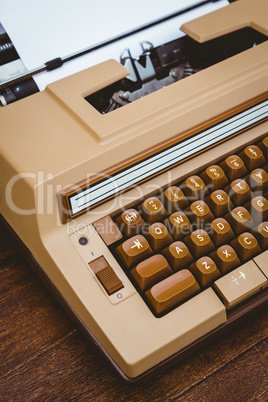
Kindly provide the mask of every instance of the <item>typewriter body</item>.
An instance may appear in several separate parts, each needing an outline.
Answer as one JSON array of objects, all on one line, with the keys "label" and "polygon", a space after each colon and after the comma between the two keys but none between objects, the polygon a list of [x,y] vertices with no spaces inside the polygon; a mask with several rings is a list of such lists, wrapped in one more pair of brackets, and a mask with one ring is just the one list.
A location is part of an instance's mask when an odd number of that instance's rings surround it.
[{"label": "typewriter body", "polygon": [[[29,262],[78,324],[106,356],[125,380],[134,381],[159,370],[187,355],[264,306],[267,296],[268,257],[267,244],[268,218],[267,214],[268,114],[267,88],[268,78],[268,45],[266,39],[268,32],[268,5],[266,1],[239,0],[222,9],[187,23],[181,28],[187,35],[181,53],[181,61],[172,70],[175,82],[145,96],[146,87],[131,89],[137,80],[127,78],[137,72],[137,64],[126,58],[125,67],[113,59],[49,85],[45,90],[1,109],[0,156],[1,175],[0,182],[0,213]],[[263,39],[225,59],[216,59],[203,69],[187,57],[188,42],[193,46],[205,45],[245,28],[253,29]],[[155,82],[165,78],[161,75],[165,67],[160,48],[153,54],[161,68]],[[212,194],[223,190],[230,198],[226,209],[221,209],[219,192],[213,202]],[[232,250],[236,253],[231,269],[217,253],[220,246],[227,259]],[[180,80],[180,64],[197,72]],[[221,227],[228,225],[228,234],[221,241]],[[177,227],[186,217],[185,233]],[[199,252],[207,234],[208,247]],[[146,66],[153,61],[145,51]],[[147,78],[148,69],[140,67],[140,78],[144,71]],[[203,57],[212,52],[202,47]],[[221,186],[215,183],[222,174]],[[183,192],[184,205],[178,202]],[[240,207],[236,216],[231,212]],[[245,219],[246,211],[252,215]],[[214,50],[220,48],[217,41]]]}]

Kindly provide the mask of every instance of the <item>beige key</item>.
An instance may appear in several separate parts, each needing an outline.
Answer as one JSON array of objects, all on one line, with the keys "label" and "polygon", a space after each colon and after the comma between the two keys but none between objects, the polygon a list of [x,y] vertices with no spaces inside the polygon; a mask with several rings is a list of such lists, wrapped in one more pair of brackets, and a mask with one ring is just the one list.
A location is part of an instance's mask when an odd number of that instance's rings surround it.
[{"label": "beige key", "polygon": [[166,259],[162,255],[158,254],[153,256],[139,263],[131,272],[131,274],[135,281],[138,285],[141,290],[144,291],[152,286],[156,283],[160,281],[173,274],[173,272]]},{"label": "beige key", "polygon": [[[253,258],[254,261],[258,266],[267,278],[268,278],[268,262],[267,264],[268,258],[268,250],[266,250],[266,251]],[[268,286],[268,283],[267,284]]]},{"label": "beige key", "polygon": [[256,293],[266,286],[267,282],[267,279],[254,262],[251,260],[249,261],[233,271],[227,274],[223,277],[217,280],[214,285],[215,288],[223,299],[225,305],[228,310],[232,308]]},{"label": "beige key", "polygon": [[189,270],[184,269],[179,271],[155,285],[145,293],[148,300],[156,314],[160,314],[166,311],[192,296],[198,292],[200,288],[194,277]]}]

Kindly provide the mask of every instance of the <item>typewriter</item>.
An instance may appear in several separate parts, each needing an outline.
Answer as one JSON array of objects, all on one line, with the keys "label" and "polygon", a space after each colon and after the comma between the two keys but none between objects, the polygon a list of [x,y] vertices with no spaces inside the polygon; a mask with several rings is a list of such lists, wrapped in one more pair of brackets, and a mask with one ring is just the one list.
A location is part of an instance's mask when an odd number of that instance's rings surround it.
[{"label": "typewriter", "polygon": [[45,90],[2,108],[0,112],[1,189],[0,210],[1,216],[27,260],[71,316],[125,380],[133,382],[155,374],[192,353],[267,305],[268,263],[268,51],[268,3],[264,0],[238,0],[223,8],[184,24],[181,28],[185,36],[157,47],[147,42],[138,60],[125,51],[120,63],[110,60],[48,85]]}]

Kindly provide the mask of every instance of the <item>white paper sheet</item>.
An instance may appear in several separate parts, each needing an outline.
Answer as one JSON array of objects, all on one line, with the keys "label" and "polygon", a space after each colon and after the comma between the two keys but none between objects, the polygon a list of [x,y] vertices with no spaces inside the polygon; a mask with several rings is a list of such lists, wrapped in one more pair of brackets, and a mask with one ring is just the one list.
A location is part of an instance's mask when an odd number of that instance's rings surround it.
[{"label": "white paper sheet", "polygon": [[[100,0],[95,2],[88,0],[30,0],[0,0],[0,20],[15,46],[23,62],[28,70],[36,68],[55,57],[63,57],[110,38],[121,34],[190,6],[200,3],[200,0],[136,0],[132,2],[124,0]],[[146,40],[151,41],[156,46],[180,37],[179,27],[186,21],[215,10],[228,4],[228,0],[223,0],[218,2],[205,5],[186,14],[174,18],[119,41],[113,44],[66,63],[60,68],[56,70],[39,74],[34,78],[41,91],[49,83],[111,58],[119,59],[122,52],[125,48],[129,48],[133,57],[138,57],[141,53],[139,42]]]}]

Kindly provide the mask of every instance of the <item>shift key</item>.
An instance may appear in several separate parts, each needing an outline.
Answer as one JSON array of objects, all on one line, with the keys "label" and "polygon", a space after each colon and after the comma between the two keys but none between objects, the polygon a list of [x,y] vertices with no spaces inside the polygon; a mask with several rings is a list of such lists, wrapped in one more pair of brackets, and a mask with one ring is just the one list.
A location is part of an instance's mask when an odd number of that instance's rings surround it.
[{"label": "shift key", "polygon": [[227,309],[230,309],[256,293],[266,286],[267,282],[267,278],[263,274],[254,262],[251,260],[246,263],[242,265],[238,268],[232,271],[223,277],[214,282],[214,286],[222,298]]}]

